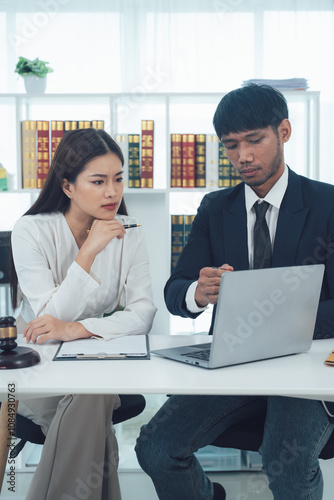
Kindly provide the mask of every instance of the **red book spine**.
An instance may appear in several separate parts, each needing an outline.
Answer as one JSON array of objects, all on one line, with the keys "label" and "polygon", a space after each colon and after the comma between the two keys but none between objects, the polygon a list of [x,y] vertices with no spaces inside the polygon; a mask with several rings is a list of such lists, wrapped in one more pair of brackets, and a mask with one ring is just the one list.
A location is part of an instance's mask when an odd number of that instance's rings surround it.
[{"label": "red book spine", "polygon": [[141,124],[142,124],[141,152],[141,188],[153,188],[153,177],[154,155],[154,120],[142,120]]},{"label": "red book spine", "polygon": [[171,187],[182,187],[182,138],[181,134],[171,134]]},{"label": "red book spine", "polygon": [[183,134],[182,137],[182,188],[195,188],[195,134]]},{"label": "red book spine", "polygon": [[50,162],[49,153],[49,121],[37,121],[37,188],[42,188],[45,182],[49,169]]},{"label": "red book spine", "polygon": [[64,134],[64,121],[52,121],[51,124],[51,161],[52,161],[56,150],[58,146],[60,141]]}]

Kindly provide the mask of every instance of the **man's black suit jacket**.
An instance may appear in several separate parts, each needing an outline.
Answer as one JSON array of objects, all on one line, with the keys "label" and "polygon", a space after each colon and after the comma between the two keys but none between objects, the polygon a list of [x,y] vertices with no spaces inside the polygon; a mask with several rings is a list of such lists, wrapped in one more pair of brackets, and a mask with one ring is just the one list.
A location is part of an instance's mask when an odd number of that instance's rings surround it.
[{"label": "man's black suit jacket", "polygon": [[[334,186],[309,179],[298,175],[289,169],[288,185],[279,212],[273,250],[272,265],[276,267],[322,263],[326,265],[315,329],[314,338],[319,339],[334,337]],[[165,299],[168,310],[174,315],[195,318],[199,315],[191,313],[186,308],[185,297],[189,285],[198,279],[200,270],[204,267],[220,266],[226,262],[236,270],[249,269],[247,234],[247,218],[245,204],[244,184],[242,183],[233,188],[215,191],[206,195],[203,199],[193,223],[188,242],[181,255],[174,270],[165,287]],[[334,402],[330,411],[334,412]],[[215,307],[212,322],[214,321]]]}]

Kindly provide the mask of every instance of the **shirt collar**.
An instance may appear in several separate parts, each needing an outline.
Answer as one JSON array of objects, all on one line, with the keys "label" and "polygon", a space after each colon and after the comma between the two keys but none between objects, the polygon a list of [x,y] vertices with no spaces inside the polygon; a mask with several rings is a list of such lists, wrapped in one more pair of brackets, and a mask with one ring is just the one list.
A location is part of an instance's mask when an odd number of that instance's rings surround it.
[{"label": "shirt collar", "polygon": [[281,176],[263,199],[259,198],[256,194],[251,187],[245,184],[245,201],[247,214],[251,210],[255,202],[257,202],[259,199],[262,201],[266,201],[275,207],[279,210],[282,201],[288,184],[288,168],[285,166],[283,174]]}]

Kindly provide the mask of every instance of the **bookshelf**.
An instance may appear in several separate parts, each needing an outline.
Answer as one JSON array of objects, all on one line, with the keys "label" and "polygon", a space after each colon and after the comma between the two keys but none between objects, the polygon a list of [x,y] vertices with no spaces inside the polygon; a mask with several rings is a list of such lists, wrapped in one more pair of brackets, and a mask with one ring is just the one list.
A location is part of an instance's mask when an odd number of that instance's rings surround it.
[{"label": "bookshelf", "polygon": [[[223,93],[134,93],[119,94],[49,94],[39,95],[17,94],[0,94],[0,133],[1,139],[0,160],[9,174],[9,192],[0,192],[0,211],[5,214],[0,223],[0,230],[10,230],[13,224],[38,196],[39,191],[22,189],[21,156],[21,137],[20,124],[22,120],[105,120],[105,130],[112,135],[141,133],[141,119],[154,120],[154,189],[126,188],[124,194],[130,214],[136,217],[144,226],[150,259],[154,298],[158,310],[152,331],[157,334],[204,331],[210,321],[210,314],[203,314],[202,320],[197,319],[196,326],[192,320],[171,317],[164,306],[163,287],[170,274],[171,256],[171,214],[194,214],[204,194],[213,188],[170,188],[170,158],[171,154],[170,135],[174,133],[213,134],[212,118]],[[317,179],[319,175],[319,91],[289,91],[284,93],[288,101],[293,131],[292,139],[286,146],[286,160],[297,173]]]}]

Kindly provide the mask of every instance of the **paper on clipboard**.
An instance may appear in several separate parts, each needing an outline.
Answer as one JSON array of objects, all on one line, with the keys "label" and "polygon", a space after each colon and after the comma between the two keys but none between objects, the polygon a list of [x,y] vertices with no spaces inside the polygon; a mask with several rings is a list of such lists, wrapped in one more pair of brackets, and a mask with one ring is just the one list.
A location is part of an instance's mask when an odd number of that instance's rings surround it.
[{"label": "paper on clipboard", "polygon": [[149,359],[148,340],[147,335],[125,335],[127,336],[118,337],[107,341],[95,338],[83,339],[79,339],[62,343],[53,360],[75,360],[88,359],[92,360],[105,359]]}]

